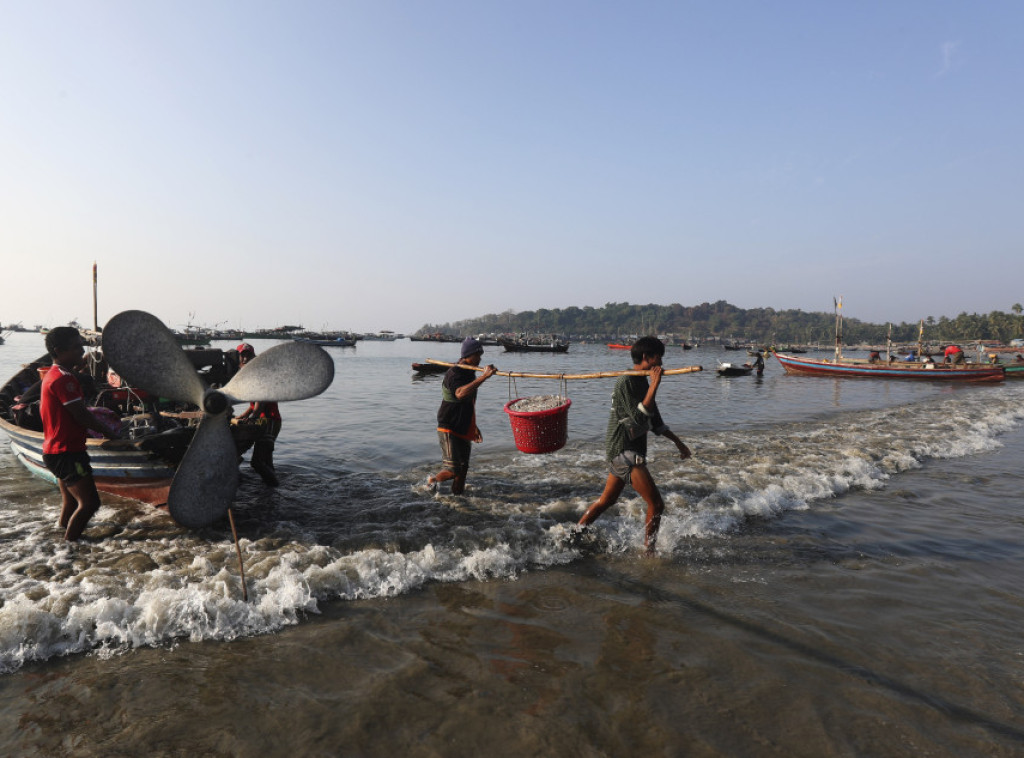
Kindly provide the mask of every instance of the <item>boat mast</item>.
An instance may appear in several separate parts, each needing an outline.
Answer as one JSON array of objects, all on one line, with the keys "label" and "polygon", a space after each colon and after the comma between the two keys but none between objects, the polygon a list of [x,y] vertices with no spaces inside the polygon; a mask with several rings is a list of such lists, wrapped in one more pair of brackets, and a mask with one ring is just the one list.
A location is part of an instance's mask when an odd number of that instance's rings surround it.
[{"label": "boat mast", "polygon": [[92,272],[93,276],[93,300],[94,332],[98,332],[98,318],[97,295],[97,263],[94,261]]},{"label": "boat mast", "polygon": [[842,336],[842,316],[841,312],[842,304],[842,296],[834,299],[834,303],[836,314],[835,341],[835,360],[838,361],[842,358],[842,350],[841,346]]},{"label": "boat mast", "polygon": [[918,360],[923,360],[923,336],[924,320],[921,318],[919,330],[918,349]]}]

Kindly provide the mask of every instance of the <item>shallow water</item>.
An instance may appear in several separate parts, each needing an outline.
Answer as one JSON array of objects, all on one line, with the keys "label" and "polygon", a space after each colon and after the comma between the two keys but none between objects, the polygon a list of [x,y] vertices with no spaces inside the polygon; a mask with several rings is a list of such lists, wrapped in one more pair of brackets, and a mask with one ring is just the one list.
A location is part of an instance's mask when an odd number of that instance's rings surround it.
[{"label": "shallow water", "polygon": [[[1024,383],[985,387],[788,377],[771,361],[764,377],[720,378],[713,373],[720,351],[669,352],[666,367],[703,363],[704,373],[666,378],[658,400],[666,420],[695,451],[692,461],[673,460],[671,444],[652,443],[652,469],[669,506],[655,558],[641,558],[643,506],[630,492],[596,524],[594,540],[574,549],[564,535],[602,486],[602,443],[612,379],[570,383],[570,442],[558,453],[536,457],[517,453],[502,407],[511,398],[557,392],[553,382],[492,379],[480,390],[479,417],[486,441],[476,447],[466,498],[431,492],[421,482],[438,466],[434,420],[440,378],[412,379],[410,362],[451,358],[449,346],[401,341],[334,350],[337,380],[323,397],[286,406],[277,458],[283,486],[269,491],[245,465],[236,509],[250,600],[244,603],[227,525],[191,534],[138,503],[107,501],[80,544],[66,547],[56,533],[57,492],[24,472],[5,447],[0,454],[0,503],[5,551],[0,563],[0,709],[6,754],[309,755],[555,755],[1014,755],[1024,753],[1021,646],[1022,482]],[[484,358],[504,370],[566,373],[629,368],[622,352],[575,344],[567,355],[510,355],[493,348]],[[42,352],[39,335],[15,335],[0,351],[3,375]]]}]

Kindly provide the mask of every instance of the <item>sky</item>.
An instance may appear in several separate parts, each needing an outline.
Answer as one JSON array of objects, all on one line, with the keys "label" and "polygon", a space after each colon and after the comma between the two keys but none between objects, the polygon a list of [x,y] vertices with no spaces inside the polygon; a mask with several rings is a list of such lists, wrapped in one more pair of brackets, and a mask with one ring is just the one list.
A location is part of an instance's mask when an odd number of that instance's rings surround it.
[{"label": "sky", "polygon": [[692,305],[725,300],[739,307],[831,312],[840,295],[845,316],[878,323],[1010,310],[1024,299],[1020,262],[1024,160],[1024,7],[1018,0],[856,2],[484,0],[46,0],[0,0],[0,251],[4,264],[0,323],[93,325],[92,264],[98,263],[98,324],[127,308],[148,310],[169,324],[259,328],[298,323],[310,329],[401,332],[493,313],[623,302]]}]

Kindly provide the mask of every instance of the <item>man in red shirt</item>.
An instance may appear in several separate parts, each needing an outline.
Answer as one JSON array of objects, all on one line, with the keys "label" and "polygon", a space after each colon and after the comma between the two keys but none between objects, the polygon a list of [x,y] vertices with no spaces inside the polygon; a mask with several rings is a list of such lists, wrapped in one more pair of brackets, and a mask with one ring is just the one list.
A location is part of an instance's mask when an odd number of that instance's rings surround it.
[{"label": "man in red shirt", "polygon": [[951,344],[944,350],[944,363],[960,364],[964,362],[964,355],[962,350],[959,345]]},{"label": "man in red shirt", "polygon": [[118,434],[101,422],[86,406],[81,386],[72,370],[82,363],[84,349],[80,335],[74,327],[56,327],[47,334],[45,344],[54,362],[41,384],[40,411],[44,431],[43,462],[56,478],[62,497],[59,525],[65,529],[65,540],[76,541],[101,504],[95,484],[86,447],[87,430],[92,429],[114,439]]},{"label": "man in red shirt", "polygon": [[[261,477],[267,485],[276,487],[279,483],[277,477],[273,457],[276,439],[280,432],[282,423],[277,402],[253,402],[244,412],[237,417],[237,422],[261,424],[263,432],[254,442],[250,465]],[[236,349],[238,354],[240,367],[243,367],[256,357],[254,347],[248,343],[241,343]]]}]

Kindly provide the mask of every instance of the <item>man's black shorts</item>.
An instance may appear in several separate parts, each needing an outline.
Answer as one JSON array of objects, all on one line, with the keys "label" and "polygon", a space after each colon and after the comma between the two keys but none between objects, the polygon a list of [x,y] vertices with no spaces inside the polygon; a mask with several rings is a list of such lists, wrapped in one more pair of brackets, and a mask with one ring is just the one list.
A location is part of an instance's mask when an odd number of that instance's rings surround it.
[{"label": "man's black shorts", "polygon": [[43,461],[49,471],[66,485],[71,485],[84,478],[92,475],[92,471],[88,452],[71,452],[43,455]]}]

